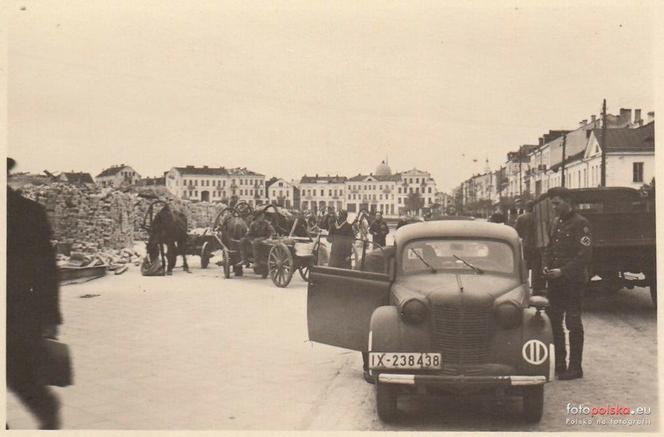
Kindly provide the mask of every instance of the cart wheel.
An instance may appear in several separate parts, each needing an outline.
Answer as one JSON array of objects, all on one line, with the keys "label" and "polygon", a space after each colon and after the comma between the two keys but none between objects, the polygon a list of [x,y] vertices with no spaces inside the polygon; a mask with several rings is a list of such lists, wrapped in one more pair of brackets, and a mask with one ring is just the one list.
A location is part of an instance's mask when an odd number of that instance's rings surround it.
[{"label": "cart wheel", "polygon": [[205,242],[202,247],[200,255],[201,259],[201,267],[202,269],[206,269],[208,267],[211,256],[209,248],[210,247],[209,242]]},{"label": "cart wheel", "polygon": [[298,267],[298,271],[301,277],[304,281],[308,283],[308,281],[310,270],[310,266],[308,263],[307,265],[303,265]]},{"label": "cart wheel", "polygon": [[224,257],[223,266],[224,276],[227,280],[228,279],[230,278],[231,266],[231,260],[230,253],[228,249],[223,249]]},{"label": "cart wheel", "polygon": [[270,251],[268,257],[268,265],[269,273],[274,284],[278,287],[284,288],[289,284],[292,278],[294,265],[292,256],[287,246],[282,243],[280,243],[273,246]]}]

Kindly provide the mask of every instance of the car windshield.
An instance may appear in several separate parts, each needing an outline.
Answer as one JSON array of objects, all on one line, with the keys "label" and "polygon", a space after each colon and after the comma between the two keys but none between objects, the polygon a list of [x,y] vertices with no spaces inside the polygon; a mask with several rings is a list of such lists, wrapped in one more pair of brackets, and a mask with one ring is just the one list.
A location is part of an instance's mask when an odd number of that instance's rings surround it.
[{"label": "car windshield", "polygon": [[507,243],[493,240],[432,239],[410,241],[405,247],[402,253],[402,269],[404,273],[432,272],[432,267],[437,272],[453,271],[474,274],[479,274],[486,272],[509,274],[514,273],[514,254],[511,247]]}]

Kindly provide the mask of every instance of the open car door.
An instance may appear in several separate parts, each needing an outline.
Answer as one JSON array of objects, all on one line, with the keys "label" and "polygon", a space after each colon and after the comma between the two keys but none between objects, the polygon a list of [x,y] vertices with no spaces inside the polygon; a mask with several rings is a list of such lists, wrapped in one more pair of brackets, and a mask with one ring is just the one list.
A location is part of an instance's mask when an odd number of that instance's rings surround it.
[{"label": "open car door", "polygon": [[[313,266],[310,274],[308,287],[307,314],[309,339],[313,341],[354,350],[363,351],[368,350],[368,336],[371,316],[376,308],[389,303],[390,275],[386,272],[378,272],[344,269],[325,266]],[[386,256],[385,263],[390,262]]]}]

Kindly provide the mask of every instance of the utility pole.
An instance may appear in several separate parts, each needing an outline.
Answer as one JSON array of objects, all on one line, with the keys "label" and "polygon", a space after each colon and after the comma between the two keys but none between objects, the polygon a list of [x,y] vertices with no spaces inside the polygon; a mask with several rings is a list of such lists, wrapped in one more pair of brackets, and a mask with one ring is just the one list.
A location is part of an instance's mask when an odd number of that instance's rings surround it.
[{"label": "utility pole", "polygon": [[519,197],[521,200],[522,194],[522,153],[520,149],[519,151],[519,156],[518,154],[519,164],[519,177],[518,181],[519,187]]},{"label": "utility pole", "polygon": [[562,149],[562,154],[561,175],[561,187],[565,187],[566,184],[565,179],[565,170],[566,150],[566,135],[563,136]]},{"label": "utility pole", "polygon": [[606,99],[604,99],[602,109],[602,131],[601,136],[602,140],[601,149],[601,186],[604,187],[606,186],[606,132],[607,126],[606,115]]}]

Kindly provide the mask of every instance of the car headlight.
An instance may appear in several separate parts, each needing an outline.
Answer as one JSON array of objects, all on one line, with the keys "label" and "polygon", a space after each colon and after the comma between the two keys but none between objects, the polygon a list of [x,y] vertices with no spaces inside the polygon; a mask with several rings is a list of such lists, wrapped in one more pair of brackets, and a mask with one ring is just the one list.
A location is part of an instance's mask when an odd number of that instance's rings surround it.
[{"label": "car headlight", "polygon": [[428,307],[421,299],[413,298],[406,301],[401,307],[401,314],[403,318],[406,322],[413,323],[421,323],[427,318],[428,312]]},{"label": "car headlight", "polygon": [[510,302],[505,302],[496,306],[494,309],[495,316],[498,323],[502,328],[507,329],[511,329],[517,327],[522,321],[522,309],[516,305]]}]

